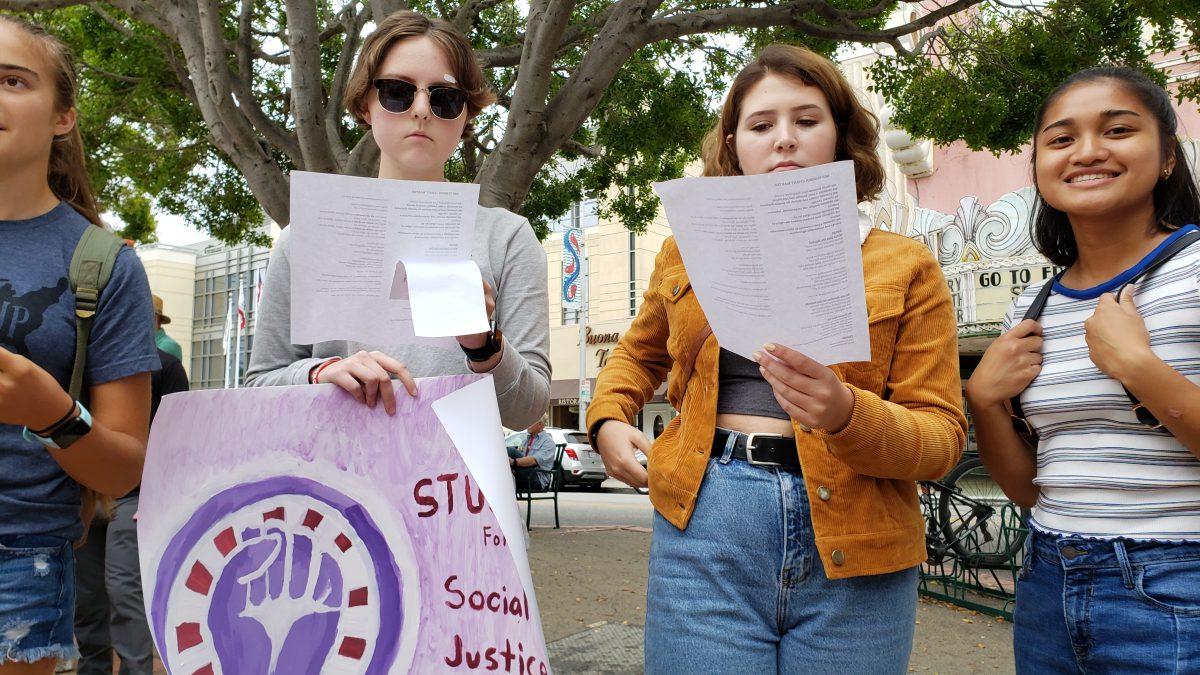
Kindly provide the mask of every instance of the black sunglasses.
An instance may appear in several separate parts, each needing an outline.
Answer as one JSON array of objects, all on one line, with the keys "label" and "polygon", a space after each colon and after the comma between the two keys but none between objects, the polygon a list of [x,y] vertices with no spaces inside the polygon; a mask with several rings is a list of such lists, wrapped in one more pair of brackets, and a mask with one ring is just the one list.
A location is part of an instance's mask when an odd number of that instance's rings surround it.
[{"label": "black sunglasses", "polygon": [[445,86],[434,86],[426,88],[419,88],[414,84],[400,79],[374,79],[373,84],[377,90],[380,104],[385,110],[395,113],[404,113],[412,107],[418,91],[427,92],[431,112],[437,117],[444,120],[455,120],[461,115],[466,105],[468,97],[466,92],[458,88]]}]

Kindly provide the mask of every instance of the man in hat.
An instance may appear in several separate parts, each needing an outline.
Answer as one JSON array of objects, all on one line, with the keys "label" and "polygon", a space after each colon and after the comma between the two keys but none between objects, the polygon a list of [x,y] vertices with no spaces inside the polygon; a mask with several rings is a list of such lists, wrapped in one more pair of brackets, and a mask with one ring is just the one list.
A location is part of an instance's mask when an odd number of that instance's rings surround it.
[{"label": "man in hat", "polygon": [[182,350],[180,345],[165,332],[163,326],[171,322],[171,318],[163,313],[163,300],[157,295],[152,295],[155,314],[155,326],[156,328],[155,339],[157,347],[178,359],[182,360]]}]

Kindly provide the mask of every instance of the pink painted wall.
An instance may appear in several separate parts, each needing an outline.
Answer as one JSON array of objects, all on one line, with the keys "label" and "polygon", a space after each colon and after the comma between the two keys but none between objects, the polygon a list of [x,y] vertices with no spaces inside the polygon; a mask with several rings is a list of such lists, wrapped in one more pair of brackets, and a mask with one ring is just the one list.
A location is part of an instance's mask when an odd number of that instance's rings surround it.
[{"label": "pink painted wall", "polygon": [[914,196],[919,206],[949,214],[954,213],[963,197],[975,195],[984,204],[990,204],[1003,195],[1030,184],[1029,159],[1027,149],[1018,154],[1005,154],[998,157],[988,152],[971,151],[961,141],[948,146],[937,146],[934,150],[934,174],[926,178],[908,181],[908,191]]},{"label": "pink painted wall", "polygon": [[[1028,145],[1018,153],[1004,154],[998,157],[986,151],[972,151],[959,141],[948,146],[937,146],[934,150],[934,174],[926,178],[908,181],[908,192],[914,196],[919,206],[950,214],[954,213],[964,196],[977,196],[983,204],[990,204],[1002,195],[1033,183],[1030,170]],[[1200,109],[1195,102],[1187,101],[1175,107],[1179,118],[1179,135],[1200,139]],[[1200,62],[1166,68],[1172,76],[1200,70]],[[1179,52],[1161,55],[1160,60],[1171,60],[1178,57]]]}]

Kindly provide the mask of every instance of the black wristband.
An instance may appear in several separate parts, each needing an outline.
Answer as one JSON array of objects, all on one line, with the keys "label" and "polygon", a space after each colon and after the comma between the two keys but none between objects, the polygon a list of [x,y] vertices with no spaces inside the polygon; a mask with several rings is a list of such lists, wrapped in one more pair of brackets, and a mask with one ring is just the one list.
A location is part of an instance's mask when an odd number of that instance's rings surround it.
[{"label": "black wristband", "polygon": [[478,348],[468,348],[460,344],[460,347],[465,354],[468,360],[475,362],[485,362],[502,350],[502,334],[499,328],[494,327],[489,333],[484,345]]},{"label": "black wristband", "polygon": [[609,421],[613,421],[614,418],[604,418],[594,423],[590,428],[588,434],[589,440],[594,450],[598,450],[598,445],[597,440],[599,431],[603,424]]},{"label": "black wristband", "polygon": [[63,425],[76,415],[76,410],[77,402],[72,398],[69,410],[65,415],[55,422],[44,429],[38,430],[30,429],[29,431],[37,436],[48,437],[58,428]]}]

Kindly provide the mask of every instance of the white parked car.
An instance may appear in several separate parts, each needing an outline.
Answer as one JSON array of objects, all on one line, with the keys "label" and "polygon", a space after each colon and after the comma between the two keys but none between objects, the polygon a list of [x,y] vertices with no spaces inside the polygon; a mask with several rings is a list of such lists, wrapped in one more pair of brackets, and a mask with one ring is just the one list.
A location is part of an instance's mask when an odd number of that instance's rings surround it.
[{"label": "white parked car", "polygon": [[[599,454],[593,450],[585,432],[577,430],[549,427],[545,427],[545,431],[550,434],[557,445],[565,444],[562,466],[564,485],[575,485],[598,490],[600,486],[608,477]],[[528,439],[528,431],[519,431],[508,434],[505,438],[506,449],[522,448]]]}]

